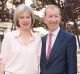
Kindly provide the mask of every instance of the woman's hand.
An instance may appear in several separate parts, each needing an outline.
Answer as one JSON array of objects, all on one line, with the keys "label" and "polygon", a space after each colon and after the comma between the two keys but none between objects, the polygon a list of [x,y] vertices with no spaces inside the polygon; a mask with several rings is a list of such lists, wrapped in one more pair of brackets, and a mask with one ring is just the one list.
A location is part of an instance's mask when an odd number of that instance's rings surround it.
[{"label": "woman's hand", "polygon": [[0,74],[4,74],[4,65],[0,59]]}]

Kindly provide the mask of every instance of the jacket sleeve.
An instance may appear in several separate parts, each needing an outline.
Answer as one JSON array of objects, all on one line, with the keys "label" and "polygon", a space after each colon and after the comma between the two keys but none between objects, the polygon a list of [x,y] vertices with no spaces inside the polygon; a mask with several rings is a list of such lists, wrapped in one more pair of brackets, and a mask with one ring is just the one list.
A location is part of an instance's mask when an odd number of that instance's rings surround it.
[{"label": "jacket sleeve", "polygon": [[75,36],[71,36],[68,41],[67,46],[67,70],[68,74],[77,74],[77,51],[76,40]]}]

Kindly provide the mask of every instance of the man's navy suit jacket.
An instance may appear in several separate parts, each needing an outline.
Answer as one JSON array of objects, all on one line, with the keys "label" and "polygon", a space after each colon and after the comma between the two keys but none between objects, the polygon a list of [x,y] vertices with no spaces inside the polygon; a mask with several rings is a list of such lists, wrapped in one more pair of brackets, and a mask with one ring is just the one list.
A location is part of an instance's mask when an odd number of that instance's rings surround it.
[{"label": "man's navy suit jacket", "polygon": [[77,50],[76,43],[76,39],[74,35],[68,32],[64,31],[60,29],[60,30],[53,46],[51,52],[50,56],[48,60],[46,58],[46,43],[47,35],[43,36],[42,39],[42,50],[41,55],[40,66],[41,70],[40,74],[77,74],[77,61],[76,50]]}]

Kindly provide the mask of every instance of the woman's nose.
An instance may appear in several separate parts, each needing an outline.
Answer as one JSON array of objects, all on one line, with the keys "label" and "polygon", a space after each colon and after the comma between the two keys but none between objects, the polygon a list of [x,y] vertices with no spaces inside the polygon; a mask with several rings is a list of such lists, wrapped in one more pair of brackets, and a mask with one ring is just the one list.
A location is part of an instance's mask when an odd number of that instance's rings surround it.
[{"label": "woman's nose", "polygon": [[27,19],[28,18],[24,17],[24,21],[27,21]]}]

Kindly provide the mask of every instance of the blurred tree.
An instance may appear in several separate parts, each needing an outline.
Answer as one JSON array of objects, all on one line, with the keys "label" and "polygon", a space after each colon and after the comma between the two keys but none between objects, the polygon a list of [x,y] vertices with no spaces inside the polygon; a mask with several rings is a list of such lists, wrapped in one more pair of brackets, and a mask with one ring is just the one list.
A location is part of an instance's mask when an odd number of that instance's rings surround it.
[{"label": "blurred tree", "polygon": [[40,10],[44,7],[49,4],[57,4],[56,1],[57,0],[33,0],[33,4],[31,5],[34,9],[39,10]]},{"label": "blurred tree", "polygon": [[12,1],[15,6],[19,6],[17,5],[21,4],[25,2],[25,0],[12,0]]},{"label": "blurred tree", "polygon": [[7,0],[0,0],[0,21],[5,22],[5,21],[9,21],[9,17],[8,19],[9,14],[8,13],[8,9],[6,8],[6,4]]}]

